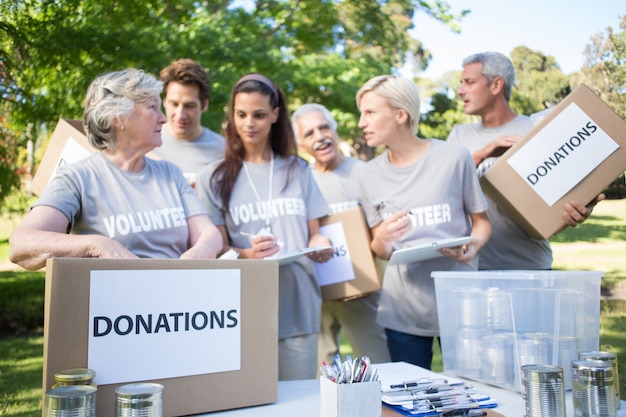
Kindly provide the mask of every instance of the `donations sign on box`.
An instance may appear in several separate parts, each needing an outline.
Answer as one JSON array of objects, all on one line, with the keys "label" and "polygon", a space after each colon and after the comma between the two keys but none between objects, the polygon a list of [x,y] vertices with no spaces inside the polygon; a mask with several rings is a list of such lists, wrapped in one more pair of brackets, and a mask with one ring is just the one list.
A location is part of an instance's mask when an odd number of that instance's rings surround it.
[{"label": "donations sign on box", "polygon": [[483,190],[522,229],[531,237],[547,239],[560,230],[565,224],[562,218],[565,203],[575,199],[585,205],[592,200],[614,180],[626,170],[626,122],[585,85],[580,85],[560,103],[521,140],[501,157],[480,179]]},{"label": "donations sign on box", "polygon": [[318,282],[321,287],[322,296],[325,301],[344,301],[359,298],[377,291],[381,288],[381,281],[378,275],[373,253],[370,248],[371,236],[361,207],[356,207],[351,209],[332,214],[321,219],[320,224],[320,233],[330,238],[333,245],[334,255],[328,262],[322,264],[314,263]]},{"label": "donations sign on box", "polygon": [[[46,273],[43,392],[54,384],[54,374],[64,369],[88,367],[96,372],[95,382],[98,386],[97,415],[114,415],[115,387],[134,382],[156,382],[164,385],[164,416],[186,415],[275,402],[277,398],[277,349],[278,261],[145,259],[124,260],[102,259],[53,259],[48,261]],[[250,389],[247,396],[235,395],[241,385]]]}]

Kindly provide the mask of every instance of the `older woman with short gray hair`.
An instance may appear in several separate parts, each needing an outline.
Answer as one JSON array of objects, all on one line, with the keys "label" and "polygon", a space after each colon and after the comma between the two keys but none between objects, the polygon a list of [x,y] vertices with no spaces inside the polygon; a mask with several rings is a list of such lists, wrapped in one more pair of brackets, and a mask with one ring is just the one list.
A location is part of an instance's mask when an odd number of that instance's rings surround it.
[{"label": "older woman with short gray hair", "polygon": [[99,151],[78,162],[62,167],[20,225],[14,230],[9,240],[11,246],[10,259],[25,268],[35,270],[45,266],[46,260],[53,257],[115,258],[215,258],[222,249],[221,234],[209,219],[206,210],[184,178],[179,168],[168,162],[150,159],[145,155],[161,144],[161,127],[167,121],[161,110],[161,97],[162,83],[153,76],[135,68],[103,74],[93,81],[86,95],[83,120],[89,143]]}]

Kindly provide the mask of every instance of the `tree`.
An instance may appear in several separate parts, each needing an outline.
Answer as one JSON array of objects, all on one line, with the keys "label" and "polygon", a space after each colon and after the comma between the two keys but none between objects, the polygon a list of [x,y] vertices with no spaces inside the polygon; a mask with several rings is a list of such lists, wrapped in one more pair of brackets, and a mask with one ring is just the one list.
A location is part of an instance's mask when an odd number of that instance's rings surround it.
[{"label": "tree", "polygon": [[19,154],[19,143],[12,131],[5,118],[0,116],[0,203],[15,190],[19,187],[20,181],[20,177],[17,168],[18,163],[17,159]]},{"label": "tree", "polygon": [[[561,101],[570,91],[569,79],[563,74],[554,58],[546,55],[539,51],[534,51],[524,46],[518,46],[512,52],[510,58],[514,66],[516,77],[516,82],[512,91],[511,106],[517,113],[529,115],[540,111]],[[461,74],[461,70],[447,73],[441,79],[434,83],[428,80],[419,80],[419,85],[423,93],[423,99],[429,104],[429,108],[424,110],[419,132],[421,137],[429,137],[445,139],[456,124],[476,122],[478,118],[464,114],[462,103],[456,95],[456,87],[459,83]]]},{"label": "tree", "polygon": [[512,52],[510,57],[516,72],[516,83],[512,93],[511,106],[516,112],[523,114],[530,114],[538,112],[556,104],[568,95],[571,90],[568,77],[561,70],[553,56],[547,56],[541,52],[532,50],[524,46],[518,46]]},{"label": "tree", "polygon": [[584,51],[585,61],[581,70],[572,76],[572,85],[578,85],[583,83],[590,87],[604,101],[623,118],[626,118],[626,14],[621,19],[620,25],[621,31],[615,32],[610,26],[604,32],[599,32],[591,38]]},{"label": "tree", "polygon": [[409,36],[413,14],[418,8],[453,27],[466,12],[454,15],[445,0],[432,3],[419,0],[341,0],[260,0],[247,2],[246,7],[235,7],[233,1],[215,0],[128,0],[123,2],[107,0],[17,0],[0,3],[0,61],[5,71],[0,73],[0,91],[3,100],[2,108],[21,143],[25,142],[26,125],[33,124],[35,136],[51,131],[60,117],[81,118],[81,104],[88,85],[99,73],[136,66],[154,74],[174,59],[185,57],[197,60],[207,68],[213,82],[211,104],[203,119],[203,124],[220,131],[223,113],[232,84],[244,73],[255,71],[267,74],[285,91],[291,106],[318,100],[328,106],[343,123],[341,133],[357,141],[354,96],[359,86],[372,76],[397,71],[407,59],[419,60],[425,66],[427,56],[420,43]]}]

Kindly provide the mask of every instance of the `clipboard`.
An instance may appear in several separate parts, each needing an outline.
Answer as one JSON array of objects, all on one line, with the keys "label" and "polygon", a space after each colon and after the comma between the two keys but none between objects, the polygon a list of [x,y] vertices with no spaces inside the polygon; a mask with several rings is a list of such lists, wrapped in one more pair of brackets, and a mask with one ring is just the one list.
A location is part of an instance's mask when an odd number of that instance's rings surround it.
[{"label": "clipboard", "polygon": [[415,262],[431,259],[443,256],[438,251],[438,249],[449,247],[457,247],[466,244],[472,240],[471,236],[464,236],[466,237],[448,238],[422,244],[403,249],[395,250],[392,254],[390,259],[387,265],[409,264]]},{"label": "clipboard", "polygon": [[325,250],[334,248],[329,245],[327,246],[323,246],[309,247],[293,251],[291,251],[266,258],[264,259],[274,259],[279,261],[279,266],[285,265],[295,261],[302,256],[309,253],[319,251]]}]

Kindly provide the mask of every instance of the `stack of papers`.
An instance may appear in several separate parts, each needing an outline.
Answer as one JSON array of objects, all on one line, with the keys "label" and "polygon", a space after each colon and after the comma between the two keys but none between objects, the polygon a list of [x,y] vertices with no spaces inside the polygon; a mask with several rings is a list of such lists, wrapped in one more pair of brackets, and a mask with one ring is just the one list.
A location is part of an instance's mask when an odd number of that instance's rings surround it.
[{"label": "stack of papers", "polygon": [[384,405],[403,415],[410,416],[455,416],[460,415],[467,416],[478,415],[472,411],[487,408],[493,408],[497,407],[497,401],[479,392],[461,380],[441,375],[414,365],[403,362],[393,362],[375,365],[381,382],[382,400]]}]

